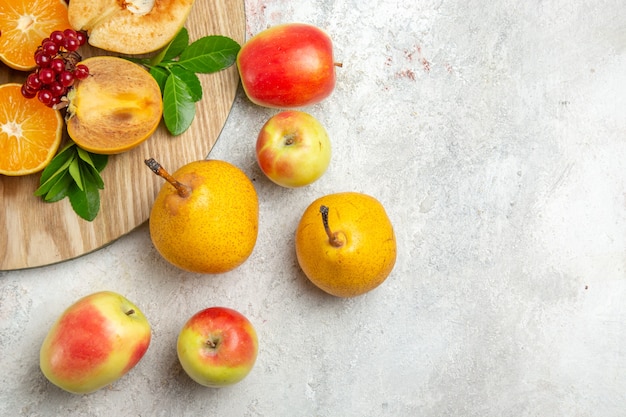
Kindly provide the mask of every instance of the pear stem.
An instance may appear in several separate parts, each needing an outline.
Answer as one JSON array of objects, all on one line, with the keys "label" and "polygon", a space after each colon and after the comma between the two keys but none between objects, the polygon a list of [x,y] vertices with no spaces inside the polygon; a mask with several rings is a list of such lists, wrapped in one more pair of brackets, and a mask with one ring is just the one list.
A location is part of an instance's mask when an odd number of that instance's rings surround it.
[{"label": "pear stem", "polygon": [[188,198],[191,194],[191,187],[188,186],[178,181],[172,176],[153,158],[149,158],[144,161],[147,166],[157,175],[163,178],[173,186],[174,186],[178,193],[181,198]]},{"label": "pear stem", "polygon": [[329,210],[328,206],[322,205],[320,207],[320,212],[322,216],[323,225],[327,235],[329,239],[329,243],[334,247],[339,247],[343,246],[344,242],[340,237],[338,232],[332,232],[329,226],[328,216]]}]

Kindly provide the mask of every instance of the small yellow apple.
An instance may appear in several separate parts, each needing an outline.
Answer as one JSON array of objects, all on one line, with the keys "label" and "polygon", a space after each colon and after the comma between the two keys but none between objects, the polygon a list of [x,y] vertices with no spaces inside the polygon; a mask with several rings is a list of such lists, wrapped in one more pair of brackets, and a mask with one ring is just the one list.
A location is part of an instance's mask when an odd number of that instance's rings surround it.
[{"label": "small yellow apple", "polygon": [[293,110],[288,110],[273,115],[263,126],[258,136],[256,144],[256,154],[259,167],[269,179],[280,186],[289,187],[301,187],[312,183],[320,178],[328,168],[331,158],[331,143],[327,132],[323,125],[313,116],[305,112]]},{"label": "small yellow apple", "polygon": [[204,386],[216,388],[234,384],[244,379],[252,369],[256,361],[258,350],[258,340],[256,332],[250,321],[242,314],[235,310],[224,307],[210,307],[196,313],[188,320],[181,330],[177,342],[177,352],[180,363],[187,374],[195,381]]}]

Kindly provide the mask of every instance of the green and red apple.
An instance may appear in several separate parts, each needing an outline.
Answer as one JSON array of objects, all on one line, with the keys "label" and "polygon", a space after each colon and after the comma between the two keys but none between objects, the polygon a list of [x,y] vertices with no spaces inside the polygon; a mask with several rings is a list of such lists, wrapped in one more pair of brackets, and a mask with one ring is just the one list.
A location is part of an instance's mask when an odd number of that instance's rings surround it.
[{"label": "green and red apple", "polygon": [[256,144],[256,155],[259,166],[265,175],[272,181],[280,186],[293,188],[308,185],[320,178],[328,168],[331,157],[331,143],[327,132],[323,125],[314,117],[308,113],[296,110],[286,110],[273,115],[264,125],[259,133]]},{"label": "green and red apple", "polygon": [[40,350],[40,369],[49,381],[66,391],[77,394],[85,394],[95,391],[116,381],[132,369],[140,360],[148,349],[151,338],[151,328],[147,319],[137,306],[120,294],[108,291],[102,291],[83,297],[67,308],[53,325],[44,340]]},{"label": "green and red apple", "polygon": [[191,379],[204,386],[218,388],[234,384],[244,379],[252,369],[256,361],[258,350],[258,340],[256,332],[250,321],[242,314],[235,310],[224,307],[210,307],[196,313],[187,321],[181,330],[177,342],[177,352],[179,360],[184,370]]},{"label": "green and red apple", "polygon": [[300,23],[289,23],[271,27],[257,34],[244,43],[238,54],[237,64],[244,91],[253,103],[270,108],[294,108],[316,104],[329,96],[335,88],[336,81],[335,68],[338,64],[334,62],[332,41],[326,32],[316,26]]}]

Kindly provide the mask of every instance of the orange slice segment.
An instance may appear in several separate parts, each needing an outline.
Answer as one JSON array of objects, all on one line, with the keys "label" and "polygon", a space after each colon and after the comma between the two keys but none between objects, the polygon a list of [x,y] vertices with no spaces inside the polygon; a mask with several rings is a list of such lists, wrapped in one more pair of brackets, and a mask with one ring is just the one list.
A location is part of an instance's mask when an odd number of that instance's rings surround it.
[{"label": "orange slice segment", "polygon": [[68,18],[67,5],[64,0],[0,0],[0,60],[12,68],[25,71],[35,68],[34,53],[43,39],[50,35],[51,31],[71,28]]},{"label": "orange slice segment", "polygon": [[13,83],[0,85],[0,174],[11,176],[22,176],[40,171],[52,160],[62,140],[64,122],[60,112],[44,105],[38,99],[26,99],[21,92],[21,84]]}]

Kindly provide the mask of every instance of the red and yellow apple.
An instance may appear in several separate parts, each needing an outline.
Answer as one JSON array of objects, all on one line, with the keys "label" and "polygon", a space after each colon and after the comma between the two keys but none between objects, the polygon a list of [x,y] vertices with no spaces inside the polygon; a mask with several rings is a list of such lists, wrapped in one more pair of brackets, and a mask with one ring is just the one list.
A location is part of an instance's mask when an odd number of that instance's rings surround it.
[{"label": "red and yellow apple", "polygon": [[177,342],[177,352],[179,360],[185,372],[195,381],[204,386],[216,388],[234,384],[245,378],[253,368],[257,357],[258,349],[258,341],[256,332],[250,321],[243,315],[237,311],[226,307],[210,307],[196,313],[188,320],[181,330]]},{"label": "red and yellow apple", "polygon": [[307,106],[320,102],[331,94],[336,84],[335,66],[332,41],[326,32],[313,25],[298,23],[289,23],[271,27],[257,34],[244,43],[237,56],[237,64],[245,93],[253,103],[270,108],[293,108]]},{"label": "red and yellow apple", "polygon": [[148,349],[151,338],[151,330],[149,322],[142,312],[135,305],[122,295],[104,290],[82,298],[66,309],[50,329],[40,349],[40,369],[49,381],[66,391],[77,394],[90,393],[110,384],[123,376],[137,364]]},{"label": "red and yellow apple", "polygon": [[286,110],[272,116],[264,125],[258,135],[256,145],[256,155],[259,166],[265,175],[272,181],[281,186],[294,188],[311,184],[322,176],[328,168],[331,157],[331,143],[327,132],[323,125],[314,117],[308,113],[296,110]]}]

